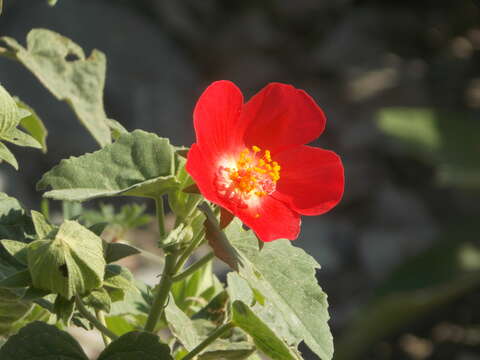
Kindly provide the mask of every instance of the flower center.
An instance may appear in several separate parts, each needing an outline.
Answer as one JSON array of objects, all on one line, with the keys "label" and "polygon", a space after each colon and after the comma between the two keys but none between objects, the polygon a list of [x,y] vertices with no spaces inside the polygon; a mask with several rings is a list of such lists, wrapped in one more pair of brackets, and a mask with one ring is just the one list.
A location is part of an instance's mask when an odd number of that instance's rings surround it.
[{"label": "flower center", "polygon": [[276,188],[276,183],[280,178],[280,173],[281,167],[276,161],[272,161],[271,155],[269,150],[262,151],[258,146],[252,146],[251,149],[247,148],[241,151],[237,159],[229,164],[224,164],[219,166],[215,182],[218,194],[222,197],[232,201],[240,208],[245,208],[253,204],[260,198],[274,192]]}]

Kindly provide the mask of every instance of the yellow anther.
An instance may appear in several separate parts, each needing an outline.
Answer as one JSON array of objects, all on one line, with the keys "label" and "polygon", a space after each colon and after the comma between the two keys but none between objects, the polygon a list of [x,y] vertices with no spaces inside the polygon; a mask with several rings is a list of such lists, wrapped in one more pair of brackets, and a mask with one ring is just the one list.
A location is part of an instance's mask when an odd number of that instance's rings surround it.
[{"label": "yellow anther", "polygon": [[262,150],[258,147],[254,145],[253,147],[252,145],[252,150],[256,153],[261,151]]},{"label": "yellow anther", "polygon": [[271,162],[271,154],[269,150],[266,150],[265,153],[265,155],[264,155],[267,161],[270,162]]}]

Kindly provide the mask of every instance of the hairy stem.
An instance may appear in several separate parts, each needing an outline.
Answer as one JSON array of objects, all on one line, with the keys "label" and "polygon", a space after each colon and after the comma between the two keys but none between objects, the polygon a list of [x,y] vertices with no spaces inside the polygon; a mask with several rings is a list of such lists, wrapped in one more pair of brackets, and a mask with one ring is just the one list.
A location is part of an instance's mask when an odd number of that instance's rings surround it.
[{"label": "hairy stem", "polygon": [[155,199],[156,205],[156,210],[158,222],[160,238],[162,238],[166,235],[165,224],[165,217],[164,210],[163,197],[160,196]]},{"label": "hairy stem", "polygon": [[186,262],[190,256],[195,250],[197,248],[204,238],[205,233],[203,229],[202,231],[201,231],[195,235],[190,244],[185,250],[180,257],[176,265],[175,269],[175,273],[178,273],[183,267]]},{"label": "hairy stem", "polygon": [[154,332],[157,323],[163,312],[173,281],[174,272],[177,255],[175,252],[171,254],[167,254],[165,260],[165,265],[160,280],[158,288],[155,294],[151,309],[146,322],[145,327],[145,331]]},{"label": "hairy stem", "polygon": [[103,324],[91,313],[88,310],[83,303],[79,295],[76,295],[75,300],[76,305],[79,311],[82,315],[84,317],[96,328],[102,333],[102,336],[105,335],[109,337],[110,339],[114,340],[118,338],[118,336],[110,330]]},{"label": "hairy stem", "polygon": [[192,359],[217,339],[229,330],[235,326],[230,322],[225,324],[224,324],[219,327],[214,331],[202,342],[198,345],[181,360],[188,360]]}]

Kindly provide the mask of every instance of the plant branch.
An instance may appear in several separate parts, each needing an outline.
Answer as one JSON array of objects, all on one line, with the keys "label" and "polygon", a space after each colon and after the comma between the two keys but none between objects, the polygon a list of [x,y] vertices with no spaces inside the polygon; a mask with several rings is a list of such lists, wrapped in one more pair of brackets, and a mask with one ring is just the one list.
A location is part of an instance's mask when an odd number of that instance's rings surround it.
[{"label": "plant branch", "polygon": [[187,277],[206,264],[214,258],[215,256],[213,252],[210,252],[199,260],[193,264],[181,273],[175,276],[172,280],[175,282],[179,281]]},{"label": "plant branch", "polygon": [[215,330],[202,342],[198,345],[181,360],[188,360],[192,359],[217,339],[229,330],[234,327],[233,323],[229,322],[229,323],[224,324],[219,327]]},{"label": "plant branch", "polygon": [[177,262],[175,269],[175,273],[178,273],[183,267],[185,263],[204,238],[205,232],[206,231],[202,230],[200,232],[195,235],[190,244],[185,250],[182,254]]},{"label": "plant branch", "polygon": [[159,286],[155,294],[151,309],[146,322],[144,330],[150,332],[154,332],[157,323],[163,312],[171,287],[173,283],[173,279],[175,266],[175,262],[177,257],[177,253],[166,254],[165,265],[159,282]]},{"label": "plant branch", "polygon": [[[96,310],[96,316],[98,320],[102,325],[106,327],[106,323],[105,316],[104,312],[100,310]],[[101,334],[104,343],[106,347],[107,346],[111,343],[111,339],[102,332]]]},{"label": "plant branch", "polygon": [[114,340],[118,338],[118,336],[110,330],[103,324],[86,308],[78,294],[75,297],[75,302],[78,309],[81,314],[96,328],[104,335],[108,336],[110,339]]},{"label": "plant branch", "polygon": [[165,224],[165,217],[164,210],[163,197],[160,196],[155,199],[156,207],[156,211],[158,222],[160,238],[162,238],[166,235]]}]

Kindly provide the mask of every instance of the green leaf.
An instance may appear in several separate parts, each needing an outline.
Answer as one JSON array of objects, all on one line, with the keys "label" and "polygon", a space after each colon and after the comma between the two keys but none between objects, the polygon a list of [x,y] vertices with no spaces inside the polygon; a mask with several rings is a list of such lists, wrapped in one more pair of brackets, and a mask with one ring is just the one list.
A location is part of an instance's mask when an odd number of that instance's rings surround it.
[{"label": "green leaf", "polygon": [[72,221],[67,221],[62,224],[53,240],[37,240],[28,245],[28,262],[32,277],[34,286],[38,288],[52,291],[69,299],[76,294],[81,294],[101,286],[104,277],[105,261],[103,255],[102,240],[93,233],[76,222]]},{"label": "green leaf", "polygon": [[201,354],[198,357],[199,360],[218,360],[216,359],[234,360],[251,359],[252,353],[256,351],[256,347],[252,344],[244,341],[240,342],[233,342],[223,339],[219,339],[212,344]]},{"label": "green leaf", "polygon": [[24,117],[20,120],[20,126],[38,142],[41,146],[43,152],[46,153],[47,151],[47,147],[46,140],[48,132],[42,120],[33,109],[23,102],[17,98],[15,98],[16,103],[18,108],[27,111],[28,115]]},{"label": "green leaf", "polygon": [[62,161],[50,171],[45,174],[37,185],[38,190],[43,190],[50,186],[52,191],[47,192],[44,196],[60,200],[67,200],[84,201],[99,197],[118,196],[134,196],[155,198],[177,185],[176,181],[173,175],[173,150],[168,140],[140,130],[123,135],[113,144],[93,153]]},{"label": "green leaf", "polygon": [[331,359],[333,352],[332,336],[328,324],[329,319],[327,297],[316,281],[315,272],[319,265],[315,260],[301,249],[294,247],[289,240],[278,240],[265,244],[263,250],[259,251],[257,239],[251,231],[244,231],[239,220],[235,219],[226,229],[226,234],[239,255],[239,273],[249,284],[252,289],[266,296],[266,305],[257,304],[253,309],[261,319],[289,344],[295,346],[302,340],[323,360]]},{"label": "green leaf", "polygon": [[208,262],[208,263],[184,279],[174,283],[171,290],[178,307],[187,314],[190,315],[197,312],[203,307],[215,296],[223,290],[223,288],[217,277],[212,273],[212,262]]},{"label": "green leaf", "polygon": [[0,349],[0,358],[3,360],[24,360],[28,359],[45,360],[57,359],[66,360],[89,360],[76,340],[68,333],[60,330],[54,326],[41,322],[36,321],[22,328],[18,334],[11,337],[6,342]]},{"label": "green leaf", "polygon": [[122,243],[108,243],[106,250],[105,258],[107,263],[111,263],[119,260],[123,258],[135,255],[141,253],[138,249],[130,245]]},{"label": "green leaf", "polygon": [[232,305],[232,322],[250,335],[259,349],[272,358],[280,360],[294,360],[298,359],[290,350],[262,320],[254,314],[254,313],[249,307],[239,300],[235,300]]},{"label": "green leaf", "polygon": [[203,319],[208,320],[214,323],[218,326],[224,323],[227,310],[227,305],[229,301],[229,295],[226,291],[222,291],[211,299],[209,303],[192,317],[193,320],[199,319]]},{"label": "green leaf", "polygon": [[121,336],[128,332],[135,331],[136,327],[127,319],[128,314],[127,316],[107,316],[106,319],[106,323],[109,330],[113,331],[116,335]]},{"label": "green leaf", "polygon": [[24,265],[27,265],[27,244],[23,242],[19,241],[11,240],[3,239],[5,240],[0,240],[0,244],[2,244],[5,250],[13,257],[19,262]]},{"label": "green leaf", "polygon": [[170,350],[168,345],[161,343],[159,337],[153,334],[144,332],[135,331],[126,334],[111,343],[99,356],[98,360],[130,360],[134,359],[151,360],[173,360],[170,354]]},{"label": "green leaf", "polygon": [[65,101],[72,107],[78,118],[102,147],[111,142],[110,132],[103,102],[103,94],[105,81],[106,63],[105,54],[95,49],[87,59],[81,48],[69,39],[49,30],[43,29],[33,29],[27,36],[27,47],[25,48],[19,44],[13,39],[6,37],[2,39],[15,54],[16,58],[40,80],[43,84],[57,99]]},{"label": "green leaf", "polygon": [[41,144],[33,137],[26,133],[16,128],[14,128],[2,135],[3,140],[9,142],[18,146],[29,147],[40,149],[42,148]]},{"label": "green leaf", "polygon": [[101,288],[99,289],[95,289],[90,292],[87,296],[82,299],[85,305],[89,306],[95,309],[104,311],[109,314],[112,302],[108,293],[105,289]]},{"label": "green leaf", "polygon": [[26,287],[32,285],[32,281],[31,276],[29,270],[23,270],[1,280],[0,281],[0,288],[21,288]]},{"label": "green leaf", "polygon": [[16,128],[20,121],[18,108],[13,99],[7,91],[0,84],[0,138],[3,138],[3,135]]},{"label": "green leaf", "polygon": [[[7,196],[6,194],[0,192],[0,239],[9,239],[27,242],[33,239],[35,234],[31,218],[27,216],[21,205],[15,198]],[[0,250],[0,258],[2,252]]]},{"label": "green leaf", "polygon": [[70,322],[73,316],[74,311],[75,307],[75,303],[73,299],[68,300],[63,297],[57,294],[53,308],[54,313],[57,315],[58,319],[61,319],[66,326],[70,326]]},{"label": "green leaf", "polygon": [[[208,334],[207,328],[200,332],[197,329],[200,324],[203,325],[205,322],[192,321],[175,303],[173,297],[171,297],[165,310],[165,314],[169,328],[174,335],[188,351],[192,350],[205,339]],[[255,349],[254,345],[244,341],[236,342],[225,339],[218,339],[213,343],[199,356],[199,359],[207,360],[208,359],[246,359]],[[211,330],[215,328],[215,324],[208,322],[211,326],[207,327]]]},{"label": "green leaf", "polygon": [[0,160],[2,160],[8,163],[14,167],[17,171],[19,168],[18,163],[16,159],[9,149],[2,143],[0,141]]},{"label": "green leaf", "polygon": [[50,233],[54,230],[54,227],[48,223],[44,216],[40,213],[32,210],[31,213],[32,219],[35,229],[36,232],[39,239],[46,239]]},{"label": "green leaf", "polygon": [[175,303],[173,296],[170,296],[169,302],[165,309],[165,314],[169,328],[177,339],[181,342],[184,347],[189,351],[193,350],[202,340],[196,330],[192,321]]},{"label": "green leaf", "polygon": [[47,0],[50,7],[51,5],[52,7],[55,6],[58,1],[59,0]]}]

